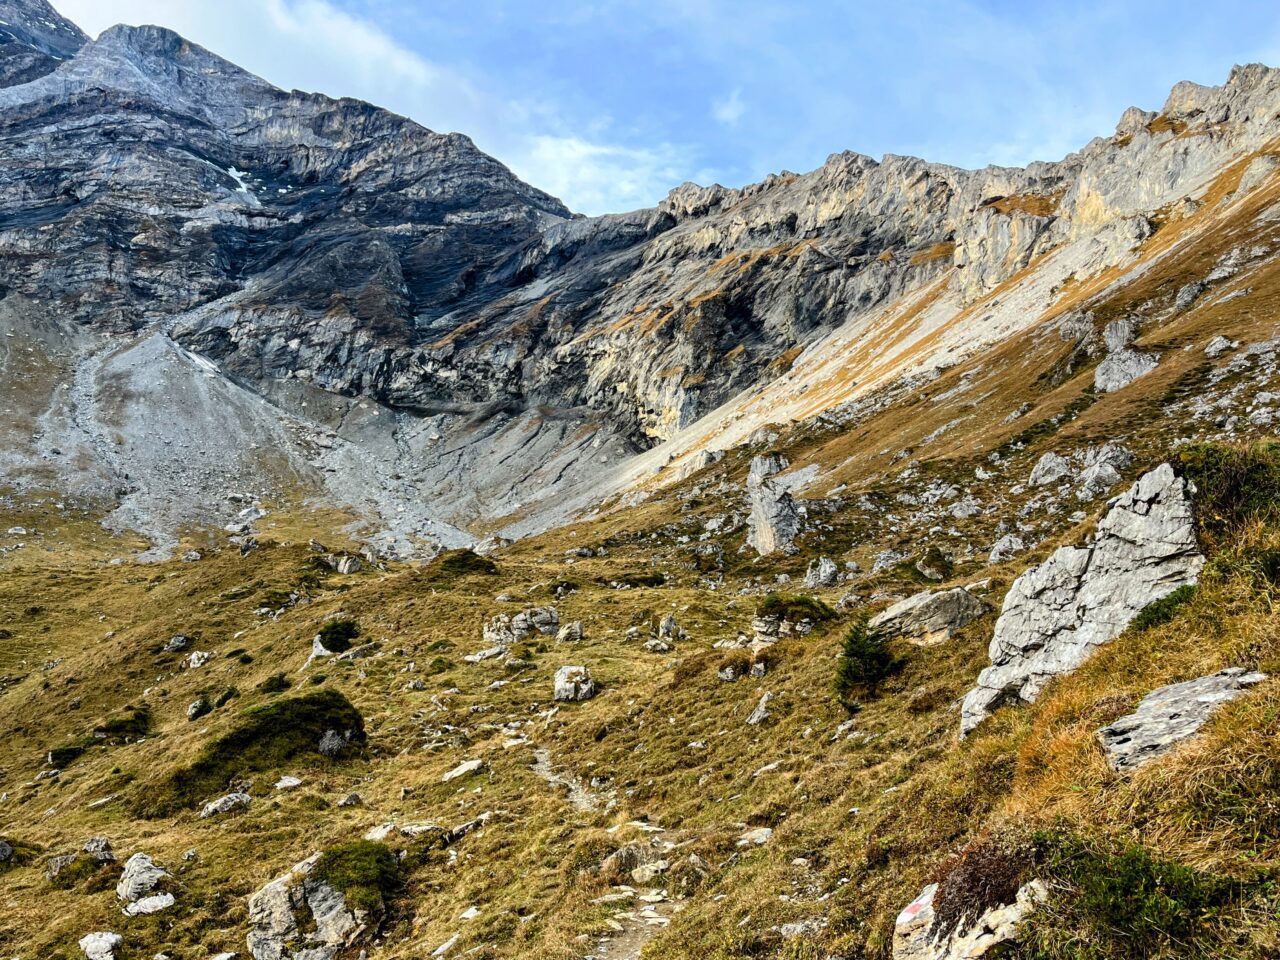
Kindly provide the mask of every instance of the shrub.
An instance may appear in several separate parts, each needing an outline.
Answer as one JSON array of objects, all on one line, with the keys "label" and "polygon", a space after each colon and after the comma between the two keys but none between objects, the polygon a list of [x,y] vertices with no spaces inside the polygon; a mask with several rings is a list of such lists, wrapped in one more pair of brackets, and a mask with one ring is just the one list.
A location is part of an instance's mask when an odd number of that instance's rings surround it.
[{"label": "shrub", "polygon": [[126,706],[121,712],[110,717],[95,728],[94,732],[109,741],[118,741],[135,740],[146,735],[150,731],[151,715],[147,707]]},{"label": "shrub", "polygon": [[756,616],[761,617],[772,617],[793,622],[809,620],[815,623],[827,621],[835,618],[835,611],[820,600],[811,597],[770,593],[757,605]]},{"label": "shrub", "polygon": [[835,690],[839,700],[847,706],[851,705],[853,694],[861,692],[874,697],[880,683],[901,668],[902,662],[891,653],[887,636],[871,629],[864,618],[854,623],[843,639],[836,672]]},{"label": "shrub", "polygon": [[987,910],[1014,902],[1018,890],[1026,880],[1035,861],[1036,849],[1032,844],[985,836],[973,841],[944,864],[936,880],[938,887],[933,904],[935,914],[932,929],[934,936],[949,934],[958,927],[968,927]]},{"label": "shrub", "polygon": [[331,848],[323,853],[313,872],[316,878],[325,882],[344,895],[349,906],[366,911],[380,910],[386,898],[393,892],[399,883],[399,866],[396,856],[385,844],[366,840],[355,840]]},{"label": "shrub", "polygon": [[293,685],[283,673],[277,673],[258,684],[256,689],[260,692],[270,694],[278,693],[286,691]]},{"label": "shrub", "polygon": [[340,653],[350,649],[352,641],[360,636],[360,628],[358,622],[352,618],[334,618],[323,623],[318,633],[319,638],[324,647],[331,652]]},{"label": "shrub", "polygon": [[353,705],[338,691],[330,689],[277,700],[243,711],[235,728],[208,744],[191,764],[176,771],[151,789],[139,801],[144,813],[153,816],[196,805],[226,786],[232,779],[247,773],[270,770],[301,757],[311,755],[318,758],[321,738],[329,731],[350,732],[352,742],[362,742],[365,738],[363,718]]},{"label": "shrub", "polygon": [[428,573],[450,578],[471,575],[495,575],[499,572],[497,564],[492,560],[469,549],[458,549],[444,552],[435,559],[428,569]]},{"label": "shrub", "polygon": [[1197,515],[1203,532],[1215,539],[1239,528],[1250,519],[1273,521],[1280,513],[1280,442],[1261,442],[1248,447],[1207,442],[1188,445],[1180,450],[1175,464],[1181,474],[1191,480],[1197,488],[1195,499]]},{"label": "shrub", "polygon": [[1115,960],[1161,956],[1218,955],[1193,946],[1211,931],[1214,920],[1240,896],[1240,885],[1230,880],[1157,858],[1141,846],[1108,848],[1069,834],[1053,833],[1036,838],[1045,860],[1044,870],[1054,889],[1060,890],[1051,910],[1032,915],[1028,940],[1031,957],[1104,957]]},{"label": "shrub", "polygon": [[630,572],[619,575],[612,581],[632,588],[647,587],[660,587],[665,584],[666,578],[664,574],[657,572]]},{"label": "shrub", "polygon": [[1179,609],[1191,600],[1196,594],[1196,585],[1183,585],[1164,597],[1149,604],[1140,611],[1130,623],[1129,629],[1135,632],[1161,626],[1171,621],[1176,615]]}]

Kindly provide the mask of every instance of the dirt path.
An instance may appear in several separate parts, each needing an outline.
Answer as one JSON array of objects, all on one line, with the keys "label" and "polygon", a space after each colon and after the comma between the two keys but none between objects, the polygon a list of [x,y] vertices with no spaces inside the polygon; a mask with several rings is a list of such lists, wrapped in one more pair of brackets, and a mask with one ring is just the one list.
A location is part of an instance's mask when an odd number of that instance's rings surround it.
[{"label": "dirt path", "polygon": [[556,773],[552,767],[550,751],[544,748],[538,748],[534,750],[535,761],[532,768],[535,773],[553,787],[562,788],[568,791],[568,801],[575,809],[585,812],[596,812],[601,806],[600,800],[589,788],[576,778],[570,775]]},{"label": "dirt path", "polygon": [[663,891],[651,890],[639,891],[629,887],[617,887],[614,892],[598,899],[597,903],[616,904],[617,908],[609,920],[615,931],[602,937],[595,950],[588,956],[590,960],[639,960],[646,945],[664,930],[672,917],[683,908],[683,903],[670,900]]}]

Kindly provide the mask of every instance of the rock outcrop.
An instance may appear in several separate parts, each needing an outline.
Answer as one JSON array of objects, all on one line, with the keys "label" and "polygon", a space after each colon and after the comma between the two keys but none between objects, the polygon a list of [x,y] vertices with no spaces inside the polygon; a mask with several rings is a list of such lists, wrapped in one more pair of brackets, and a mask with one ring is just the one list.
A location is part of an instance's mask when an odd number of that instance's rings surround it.
[{"label": "rock outcrop", "polygon": [[972,924],[949,931],[937,931],[933,903],[939,886],[931,884],[899,915],[895,924],[893,943],[893,960],[976,960],[987,955],[994,947],[1017,940],[1020,925],[1048,895],[1042,882],[1033,880],[1019,888],[1014,903],[985,910]]},{"label": "rock outcrop", "polygon": [[904,637],[920,645],[930,645],[947,640],[958,630],[986,612],[986,604],[962,587],[941,591],[923,591],[893,605],[868,621],[871,629],[881,632]]},{"label": "rock outcrop", "polygon": [[578,702],[590,699],[596,694],[596,687],[589,671],[585,666],[564,666],[557,670],[554,677],[554,700],[562,702]]},{"label": "rock outcrop", "polygon": [[248,951],[254,960],[333,960],[341,950],[362,941],[373,932],[371,918],[363,912],[349,907],[344,896],[327,883],[310,876],[322,854],[316,853],[273,880],[251,896],[248,906],[249,932],[247,938]]},{"label": "rock outcrop", "polygon": [[1182,741],[1196,734],[1220,706],[1243,695],[1251,687],[1267,679],[1267,675],[1260,672],[1248,672],[1241,668],[1229,668],[1215,674],[1159,688],[1146,695],[1133,713],[1120,718],[1098,732],[1097,737],[1106,753],[1109,765],[1119,773],[1128,773],[1165,754]]},{"label": "rock outcrop", "polygon": [[757,456],[751,463],[747,481],[747,495],[750,506],[748,543],[761,557],[780,552],[788,553],[795,549],[793,542],[802,528],[802,520],[790,491],[786,485],[773,479],[790,465],[786,458],[775,454]]},{"label": "rock outcrop", "polygon": [[989,647],[991,663],[978,677],[977,686],[964,697],[960,730],[965,735],[1003,703],[1033,702],[1048,679],[1075,669],[1099,646],[1116,637],[1143,608],[1183,585],[1194,584],[1205,561],[1198,547],[1188,484],[1165,463],[1140,478],[1108,511],[1089,546],[1060,548],[1047,561],[1021,575],[1008,592]]}]

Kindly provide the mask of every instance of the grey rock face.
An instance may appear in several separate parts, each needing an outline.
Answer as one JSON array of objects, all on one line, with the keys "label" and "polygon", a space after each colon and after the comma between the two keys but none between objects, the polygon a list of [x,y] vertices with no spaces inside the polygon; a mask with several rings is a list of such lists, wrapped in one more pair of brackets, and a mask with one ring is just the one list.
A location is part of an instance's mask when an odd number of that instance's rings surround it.
[{"label": "grey rock face", "polygon": [[251,896],[248,906],[250,929],[246,945],[253,960],[333,960],[341,950],[362,941],[372,933],[370,918],[348,907],[344,896],[327,884],[309,877],[322,854],[316,853],[273,880]]},{"label": "grey rock face", "polygon": [[775,454],[754,457],[749,471],[747,483],[747,495],[750,506],[748,543],[761,557],[777,552],[791,552],[794,548],[793,541],[802,528],[802,520],[788,488],[772,479],[789,465],[785,458]]},{"label": "grey rock face", "polygon": [[835,562],[826,557],[820,557],[811,562],[807,570],[804,582],[807,588],[833,587],[838,583],[839,570]]},{"label": "grey rock face", "polygon": [[596,694],[596,687],[589,671],[585,666],[565,666],[558,669],[554,677],[554,700],[562,702],[578,702],[590,699]]},{"label": "grey rock face", "polygon": [[74,56],[89,39],[79,28],[58,14],[46,0],[3,0],[0,4],[0,87],[7,87],[30,82],[51,73],[64,61]]},{"label": "grey rock face", "polygon": [[868,624],[872,629],[908,638],[921,645],[929,645],[950,639],[954,632],[986,612],[986,605],[962,586],[944,591],[923,591],[893,605],[872,619]]},{"label": "grey rock face", "polygon": [[1099,646],[1116,637],[1143,608],[1183,585],[1194,584],[1205,561],[1197,544],[1188,485],[1165,463],[1146,474],[1117,500],[1100,524],[1092,542],[1086,547],[1062,547],[1042,564],[1019,576],[1008,592],[989,647],[991,665],[980,673],[976,687],[963,700],[961,730],[965,735],[999,706],[1008,702],[1033,702],[1048,679],[1075,669]]},{"label": "grey rock face", "polygon": [[1218,707],[1244,694],[1250,687],[1268,678],[1261,672],[1247,672],[1241,668],[1230,668],[1208,676],[1156,689],[1143,698],[1135,711],[1098,731],[1097,737],[1106,752],[1109,765],[1119,773],[1128,773],[1166,753],[1180,742],[1196,734]]},{"label": "grey rock face", "polygon": [[1071,468],[1070,462],[1065,458],[1053,452],[1047,452],[1038,460],[1029,477],[1029,484],[1036,487],[1049,485],[1058,482],[1070,472]]},{"label": "grey rock face", "polygon": [[1157,367],[1159,358],[1155,354],[1124,348],[1106,357],[1095,370],[1095,387],[1105,393],[1115,392],[1122,389],[1141,377],[1151,372]]},{"label": "grey rock face", "polygon": [[136,853],[127,860],[116,888],[117,897],[126,903],[130,903],[149,895],[161,880],[168,875],[167,871],[156,865],[150,856],[144,853]]},{"label": "grey rock face", "polygon": [[482,636],[485,641],[503,649],[521,641],[535,632],[546,635],[553,635],[557,633],[560,623],[558,611],[553,607],[527,608],[516,615],[498,614],[484,625]]}]

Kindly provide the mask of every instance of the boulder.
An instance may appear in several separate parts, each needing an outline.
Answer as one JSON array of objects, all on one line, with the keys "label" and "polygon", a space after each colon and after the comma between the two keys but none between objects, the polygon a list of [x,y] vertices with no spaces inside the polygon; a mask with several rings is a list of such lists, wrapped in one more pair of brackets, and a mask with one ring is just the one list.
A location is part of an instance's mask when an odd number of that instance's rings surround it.
[{"label": "boulder", "polygon": [[746,720],[746,723],[753,726],[762,724],[769,718],[770,714],[768,707],[773,698],[773,694],[765,691],[762,695],[756,706]]},{"label": "boulder", "polygon": [[202,808],[199,817],[204,819],[239,809],[247,808],[251,802],[251,798],[247,793],[239,792],[232,792],[208,803]]},{"label": "boulder", "polygon": [[144,897],[126,905],[123,912],[129,916],[149,915],[163,911],[173,906],[176,902],[173,893],[163,893]]},{"label": "boulder", "polygon": [[962,586],[942,591],[923,591],[895,604],[870,620],[869,625],[874,630],[904,637],[920,645],[930,645],[948,640],[958,630],[984,613],[987,609],[985,604]]},{"label": "boulder", "polygon": [[562,702],[576,702],[588,700],[596,694],[596,687],[589,671],[585,666],[563,666],[556,671],[554,678],[554,700]]},{"label": "boulder", "polygon": [[155,864],[150,856],[142,852],[136,853],[127,860],[116,888],[117,897],[126,903],[131,903],[151,894],[160,881],[168,875],[167,871]]},{"label": "boulder", "polygon": [[515,615],[499,614],[486,623],[483,629],[483,638],[485,642],[504,649],[524,639],[535,632],[547,635],[557,634],[560,624],[558,612],[553,606],[544,608],[529,608]]},{"label": "boulder", "polygon": [[998,540],[992,547],[988,557],[988,565],[994,565],[1006,562],[1027,548],[1022,538],[1015,534],[1007,534]]},{"label": "boulder", "polygon": [[212,704],[204,697],[199,697],[186,707],[186,716],[189,721],[194,721],[199,719],[210,713],[213,708]]},{"label": "boulder", "polygon": [[1196,734],[1218,707],[1244,694],[1250,687],[1268,678],[1265,673],[1246,671],[1242,668],[1230,668],[1208,676],[1156,689],[1143,698],[1135,711],[1098,731],[1097,736],[1106,753],[1109,765],[1118,773],[1128,773],[1168,752],[1178,743]]},{"label": "boulder", "polygon": [[964,697],[961,732],[965,735],[1000,705],[1009,702],[1033,702],[1048,679],[1076,669],[1096,648],[1117,636],[1143,608],[1182,586],[1195,583],[1205,561],[1197,544],[1188,484],[1165,463],[1146,474],[1118,499],[1100,523],[1091,543],[1083,547],[1062,547],[1043,563],[1020,575],[1008,592],[989,647],[991,665],[981,672],[976,687]]},{"label": "boulder", "polygon": [[348,907],[344,895],[325,882],[309,876],[322,855],[316,853],[273,880],[251,896],[248,906],[248,917],[251,929],[247,937],[248,951],[255,960],[333,960],[340,952],[365,939],[374,931],[368,913]]},{"label": "boulder", "polygon": [[837,584],[839,576],[839,571],[836,563],[823,555],[810,563],[806,573],[804,583],[807,588],[831,587]]},{"label": "boulder", "polygon": [[557,633],[556,640],[560,642],[578,642],[584,639],[584,628],[581,620],[575,620],[562,626]]},{"label": "boulder", "polygon": [[1080,481],[1076,493],[1078,499],[1086,501],[1093,500],[1109,491],[1124,479],[1114,466],[1105,461],[1088,466],[1080,476]]},{"label": "boulder", "polygon": [[1031,473],[1028,481],[1031,486],[1035,487],[1051,485],[1060,481],[1071,471],[1071,464],[1065,457],[1053,452],[1047,452],[1038,460]]},{"label": "boulder", "polygon": [[795,550],[793,542],[803,526],[801,517],[788,488],[772,479],[789,465],[785,458],[776,454],[757,456],[752,462],[747,479],[747,496],[750,507],[748,543],[761,557],[777,552],[789,553]]},{"label": "boulder", "polygon": [[1215,358],[1224,353],[1239,347],[1239,342],[1221,335],[1215,335],[1208,343],[1203,352],[1210,358]]},{"label": "boulder", "polygon": [[[99,836],[92,838],[84,844],[83,851],[99,864],[113,863],[116,859],[112,846],[108,838]],[[0,851],[0,860],[4,859],[2,851]]]},{"label": "boulder", "polygon": [[997,945],[1016,941],[1020,925],[1047,896],[1047,888],[1039,881],[1033,880],[1018,889],[1014,904],[997,906],[987,910],[965,928],[948,931],[934,931],[935,917],[933,902],[938,889],[937,884],[931,884],[899,915],[895,923],[892,954],[893,960],[976,960],[987,955]]},{"label": "boulder", "polygon": [[115,960],[115,951],[123,945],[123,937],[113,932],[98,931],[90,933],[81,938],[77,944],[88,960]]},{"label": "boulder", "polygon": [[442,782],[447,783],[476,772],[484,768],[486,762],[481,759],[474,759],[465,761],[443,775]]},{"label": "boulder", "polygon": [[741,847],[763,846],[771,840],[773,833],[772,828],[764,827],[760,827],[748,830],[739,837],[736,842],[736,846]]},{"label": "boulder", "polygon": [[1155,354],[1125,348],[1107,356],[1095,369],[1095,387],[1100,391],[1106,393],[1115,392],[1127,386],[1134,381],[1156,369],[1159,359]]}]

